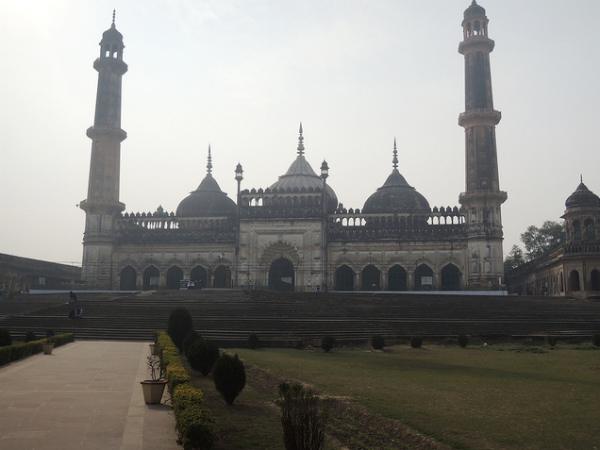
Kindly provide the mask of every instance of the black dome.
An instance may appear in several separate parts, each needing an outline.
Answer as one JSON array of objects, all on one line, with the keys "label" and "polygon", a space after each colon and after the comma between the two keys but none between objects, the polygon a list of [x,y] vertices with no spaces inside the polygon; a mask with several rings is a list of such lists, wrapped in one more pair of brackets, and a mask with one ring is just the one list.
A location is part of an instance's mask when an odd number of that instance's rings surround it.
[{"label": "black dome", "polygon": [[479,17],[484,16],[485,18],[486,13],[485,9],[477,4],[475,0],[473,0],[472,4],[464,11],[464,19],[468,19],[469,18],[478,16]]},{"label": "black dome", "polygon": [[123,36],[116,28],[114,22],[113,22],[110,29],[106,30],[103,34],[102,37],[102,41],[105,42],[115,42],[122,43],[123,41]]},{"label": "black dome", "polygon": [[212,177],[211,172],[212,168],[210,146],[209,148],[207,170],[207,174],[200,184],[197,189],[181,201],[177,208],[176,213],[177,217],[207,217],[232,216],[236,214],[236,203],[226,195],[220,188],[216,180]]},{"label": "black dome", "polygon": [[566,208],[583,207],[600,207],[600,199],[598,196],[588,189],[586,185],[582,181],[574,193],[571,194],[567,199],[565,203]]},{"label": "black dome", "polygon": [[367,199],[362,210],[363,213],[400,213],[423,214],[430,213],[431,209],[427,200],[414,188],[410,186],[396,168],[395,168],[382,187],[378,188],[376,192]]}]

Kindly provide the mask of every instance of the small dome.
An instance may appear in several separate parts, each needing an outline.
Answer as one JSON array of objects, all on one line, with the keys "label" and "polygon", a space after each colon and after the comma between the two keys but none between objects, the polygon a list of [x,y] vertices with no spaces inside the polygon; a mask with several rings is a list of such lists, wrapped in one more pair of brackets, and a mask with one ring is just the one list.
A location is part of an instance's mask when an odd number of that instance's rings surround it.
[{"label": "small dome", "polygon": [[[321,191],[323,184],[323,179],[316,174],[304,156],[304,151],[302,131],[302,125],[300,125],[300,132],[298,148],[298,155],[296,159],[291,165],[285,175],[280,176],[278,181],[271,185],[269,188],[272,191],[276,189],[279,191],[286,190],[317,190]],[[328,200],[327,210],[331,213],[336,210],[338,202],[336,194],[330,186],[326,185]]]},{"label": "small dome", "polygon": [[207,170],[207,174],[198,187],[198,188],[180,202],[175,213],[179,217],[205,217],[232,216],[236,214],[236,203],[226,195],[220,188],[216,180],[212,177],[211,172],[212,166],[211,161],[210,146],[209,151]]},{"label": "small dome", "polygon": [[362,212],[366,214],[375,213],[397,213],[426,214],[431,212],[430,205],[423,195],[418,192],[414,187],[410,186],[397,169],[398,158],[397,158],[396,142],[394,139],[394,147],[393,170],[382,187],[378,188],[377,191],[368,198],[363,207]]},{"label": "small dome", "polygon": [[123,36],[116,28],[114,22],[113,23],[110,29],[106,30],[103,34],[102,37],[102,41],[117,42],[122,43],[123,41]]},{"label": "small dome", "polygon": [[574,193],[573,193],[566,199],[565,205],[567,209],[577,207],[600,207],[600,197],[599,197],[587,188],[587,187],[582,181]]},{"label": "small dome", "polygon": [[486,13],[485,9],[477,4],[475,0],[473,0],[472,4],[464,11],[464,19],[466,19],[474,17],[485,17]]}]

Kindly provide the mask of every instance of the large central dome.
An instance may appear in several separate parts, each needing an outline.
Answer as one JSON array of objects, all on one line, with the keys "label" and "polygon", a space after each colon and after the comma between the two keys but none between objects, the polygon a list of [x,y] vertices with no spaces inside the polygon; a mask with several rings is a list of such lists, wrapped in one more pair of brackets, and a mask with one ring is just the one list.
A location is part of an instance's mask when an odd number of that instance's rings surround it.
[{"label": "large central dome", "polygon": [[[295,191],[302,192],[321,190],[323,185],[323,179],[318,175],[314,171],[304,156],[303,134],[302,125],[300,124],[298,149],[298,155],[285,174],[279,177],[278,181],[273,184],[268,188],[272,191],[281,191],[291,192]],[[326,184],[326,191],[328,199],[328,203],[327,207],[329,213],[336,210],[338,202],[336,194],[330,186]]]},{"label": "large central dome", "polygon": [[410,186],[397,169],[398,160],[395,139],[394,142],[394,147],[393,170],[382,187],[378,188],[376,192],[369,197],[365,203],[362,212],[367,214],[374,213],[392,213],[425,214],[430,213],[431,209],[427,200],[414,187]]},{"label": "large central dome", "polygon": [[212,166],[211,161],[210,146],[209,148],[207,170],[207,174],[198,187],[198,188],[180,202],[176,211],[176,215],[180,217],[208,217],[231,216],[235,215],[236,211],[236,203],[226,195],[220,188],[217,182],[212,176],[211,172]]}]

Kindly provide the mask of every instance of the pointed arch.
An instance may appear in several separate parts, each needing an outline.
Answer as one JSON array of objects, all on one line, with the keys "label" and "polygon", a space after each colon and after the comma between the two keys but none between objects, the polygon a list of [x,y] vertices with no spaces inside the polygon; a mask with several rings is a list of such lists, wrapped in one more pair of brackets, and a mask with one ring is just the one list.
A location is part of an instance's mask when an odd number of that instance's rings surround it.
[{"label": "pointed arch", "polygon": [[125,291],[136,290],[137,272],[130,264],[121,270],[120,275],[120,290]]},{"label": "pointed arch", "polygon": [[229,268],[223,265],[219,265],[215,270],[213,276],[213,283],[212,288],[228,288],[230,284],[231,274]]},{"label": "pointed arch", "polygon": [[281,257],[271,263],[269,271],[269,289],[281,291],[294,291],[295,287],[295,276],[293,263],[288,259]]},{"label": "pointed arch", "polygon": [[427,264],[423,263],[415,269],[414,275],[415,285],[415,290],[426,291],[433,290],[433,271]]},{"label": "pointed arch", "polygon": [[195,282],[199,282],[199,286],[196,286],[197,288],[206,287],[208,286],[208,278],[206,269],[200,265],[194,267],[191,271],[190,275],[190,279]]},{"label": "pointed arch", "polygon": [[576,270],[572,270],[569,275],[569,290],[572,291],[580,291],[580,287],[579,272]]},{"label": "pointed arch", "polygon": [[171,266],[167,271],[166,285],[166,289],[179,289],[180,285],[180,282],[183,278],[183,271],[180,267],[176,266]]},{"label": "pointed arch", "polygon": [[407,291],[407,273],[405,269],[397,264],[389,269],[388,274],[388,291]]},{"label": "pointed arch", "polygon": [[159,276],[160,274],[158,269],[153,264],[144,270],[143,275],[143,290],[158,289],[159,285]]},{"label": "pointed arch", "polygon": [[344,264],[337,269],[335,273],[335,291],[354,291],[354,281],[355,273],[348,265]]},{"label": "pointed arch", "polygon": [[380,290],[380,281],[381,277],[380,274],[380,270],[375,266],[369,263],[362,271],[362,277],[361,290],[366,291],[375,291]]},{"label": "pointed arch", "polygon": [[593,269],[590,274],[590,289],[593,291],[600,291],[600,273],[597,269]]},{"label": "pointed arch", "polygon": [[451,263],[442,268],[441,275],[441,291],[453,291],[460,290],[461,283],[460,282],[461,278],[461,274],[459,268]]}]

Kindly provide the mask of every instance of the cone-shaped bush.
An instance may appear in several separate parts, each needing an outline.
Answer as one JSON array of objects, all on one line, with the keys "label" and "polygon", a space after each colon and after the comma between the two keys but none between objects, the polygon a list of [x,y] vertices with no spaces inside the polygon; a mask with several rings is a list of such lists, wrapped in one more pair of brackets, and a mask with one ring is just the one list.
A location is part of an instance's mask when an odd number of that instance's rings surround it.
[{"label": "cone-shaped bush", "polygon": [[189,347],[190,347],[192,343],[201,338],[201,334],[194,330],[190,330],[186,336],[183,342],[183,352],[187,359],[188,355]]},{"label": "cone-shaped bush", "polygon": [[25,336],[25,343],[37,340],[37,338],[34,332],[32,331],[28,331]]},{"label": "cone-shaped bush", "polygon": [[467,335],[463,334],[460,334],[457,339],[458,344],[463,348],[466,348],[468,344],[468,340],[469,342]]},{"label": "cone-shaped bush", "polygon": [[385,346],[385,341],[383,336],[381,335],[374,335],[371,340],[372,346],[375,350],[380,350],[384,348]]},{"label": "cone-shaped bush", "polygon": [[259,339],[256,333],[252,332],[251,332],[248,337],[248,347],[253,350],[259,347],[260,344]]},{"label": "cone-shaped bush", "polygon": [[321,345],[323,349],[325,352],[329,352],[335,345],[336,343],[336,339],[332,336],[327,335],[329,336],[324,336],[322,339]]},{"label": "cone-shaped bush", "polygon": [[177,307],[172,310],[169,315],[167,332],[178,349],[180,353],[183,351],[183,342],[189,331],[193,330],[193,323],[191,315],[187,309],[183,307]]},{"label": "cone-shaped bush", "polygon": [[216,389],[220,392],[225,401],[228,405],[232,405],[237,397],[246,385],[246,375],[244,366],[236,353],[233,357],[224,352],[219,358],[214,365],[212,369],[212,374]]},{"label": "cone-shaped bush", "polygon": [[200,372],[203,376],[207,376],[211,371],[215,363],[219,358],[219,350],[215,343],[207,339],[201,338],[192,343],[189,348],[187,358],[190,365],[194,370]]},{"label": "cone-shaped bush", "polygon": [[410,344],[412,348],[420,348],[422,345],[422,338],[418,336],[413,336],[410,341]]},{"label": "cone-shaped bush", "polygon": [[600,347],[600,333],[597,333],[592,336],[592,342],[594,346],[599,347]]},{"label": "cone-shaped bush", "polygon": [[8,346],[12,344],[12,339],[9,330],[5,328],[0,328],[0,347],[4,346]]}]

